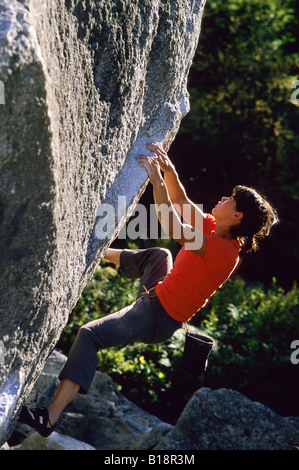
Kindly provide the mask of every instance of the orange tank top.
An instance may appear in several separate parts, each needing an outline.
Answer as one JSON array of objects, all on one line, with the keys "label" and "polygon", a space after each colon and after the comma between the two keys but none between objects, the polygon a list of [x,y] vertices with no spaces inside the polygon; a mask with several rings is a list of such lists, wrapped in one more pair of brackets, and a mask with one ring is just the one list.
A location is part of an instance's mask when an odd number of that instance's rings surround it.
[{"label": "orange tank top", "polygon": [[206,236],[207,246],[205,255],[202,257],[187,250],[183,247],[178,254],[174,263],[174,267],[162,281],[157,284],[156,289],[156,293],[161,303],[166,311],[171,317],[180,322],[186,322],[199,310],[206,304],[208,300],[213,294],[228,278],[238,263],[240,247],[237,240],[226,240],[213,235],[216,225],[214,217],[209,214],[205,214],[203,225],[203,232]]}]

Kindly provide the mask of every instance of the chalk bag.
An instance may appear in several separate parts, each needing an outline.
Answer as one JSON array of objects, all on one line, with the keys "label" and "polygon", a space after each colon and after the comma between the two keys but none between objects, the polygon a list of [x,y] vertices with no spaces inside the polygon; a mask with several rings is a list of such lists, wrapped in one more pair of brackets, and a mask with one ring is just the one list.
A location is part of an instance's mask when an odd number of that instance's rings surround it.
[{"label": "chalk bag", "polygon": [[205,371],[207,367],[208,362],[208,358],[211,351],[214,343],[212,339],[208,337],[187,331],[186,332],[185,344],[182,361],[182,367],[185,372],[187,372],[198,375]]}]

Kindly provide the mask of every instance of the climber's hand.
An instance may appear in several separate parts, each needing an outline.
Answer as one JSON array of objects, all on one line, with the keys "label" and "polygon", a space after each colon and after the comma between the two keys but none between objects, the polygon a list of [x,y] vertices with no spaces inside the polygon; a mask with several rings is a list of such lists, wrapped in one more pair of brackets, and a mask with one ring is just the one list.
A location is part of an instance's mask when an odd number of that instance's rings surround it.
[{"label": "climber's hand", "polygon": [[163,180],[160,169],[160,166],[157,157],[152,157],[140,154],[136,157],[138,161],[146,170],[150,181],[153,185],[159,183]]},{"label": "climber's hand", "polygon": [[166,151],[163,148],[162,143],[158,142],[153,142],[147,144],[148,149],[155,153],[157,156],[159,161],[160,167],[163,172],[168,172],[174,170],[174,166],[170,160],[168,156]]}]

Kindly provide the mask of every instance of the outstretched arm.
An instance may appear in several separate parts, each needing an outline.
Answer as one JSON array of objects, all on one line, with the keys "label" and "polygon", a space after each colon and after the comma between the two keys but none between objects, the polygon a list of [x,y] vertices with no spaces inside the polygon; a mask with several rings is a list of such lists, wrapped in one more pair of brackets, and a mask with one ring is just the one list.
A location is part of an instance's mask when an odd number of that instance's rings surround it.
[{"label": "outstretched arm", "polygon": [[182,223],[173,205],[168,192],[168,189],[160,171],[160,166],[157,158],[143,155],[138,155],[137,158],[139,162],[147,171],[150,181],[153,186],[153,194],[159,220],[165,232],[172,238],[179,242],[182,246],[200,256],[204,256],[206,249],[206,239],[205,235],[190,224]]},{"label": "outstretched arm", "polygon": [[164,174],[164,179],[168,192],[170,200],[178,209],[185,222],[193,227],[201,228],[202,219],[204,215],[200,208],[188,198],[184,187],[181,182],[174,166],[163,148],[161,143],[154,142],[148,144],[148,148],[157,155],[160,167]]}]

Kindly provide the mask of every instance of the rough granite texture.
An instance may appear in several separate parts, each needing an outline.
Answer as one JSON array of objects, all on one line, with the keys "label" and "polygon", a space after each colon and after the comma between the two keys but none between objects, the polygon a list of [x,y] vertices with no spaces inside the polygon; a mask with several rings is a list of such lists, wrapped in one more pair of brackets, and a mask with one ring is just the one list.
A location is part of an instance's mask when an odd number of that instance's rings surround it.
[{"label": "rough granite texture", "polygon": [[[4,343],[5,361],[0,366],[0,443],[6,440],[14,425],[19,407],[31,390],[60,335],[84,287],[91,277],[96,266],[144,190],[147,180],[145,171],[135,160],[136,153],[146,153],[146,142],[155,140],[164,141],[167,149],[175,137],[182,117],[188,110],[187,76],[198,42],[204,0],[51,0],[2,0],[0,7],[0,81],[5,93],[0,106],[0,339]],[[126,196],[126,204],[113,232],[102,239],[97,238],[98,209],[103,202],[112,204],[117,213],[118,196]]]},{"label": "rough granite texture", "polygon": [[212,390],[204,387],[196,391],[193,396],[187,404],[175,426],[153,449],[157,451],[162,450],[247,450],[288,450],[299,445],[299,417],[282,417],[261,403],[252,401],[237,391],[226,389]]}]

